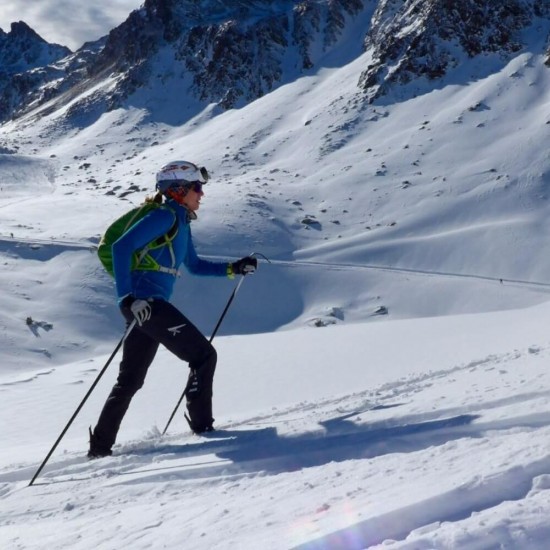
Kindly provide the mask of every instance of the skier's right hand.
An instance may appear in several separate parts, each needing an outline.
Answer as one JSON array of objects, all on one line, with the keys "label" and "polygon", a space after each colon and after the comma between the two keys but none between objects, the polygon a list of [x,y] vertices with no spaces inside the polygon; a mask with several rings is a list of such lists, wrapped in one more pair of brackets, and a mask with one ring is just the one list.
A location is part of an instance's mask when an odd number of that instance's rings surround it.
[{"label": "skier's right hand", "polygon": [[121,310],[129,312],[135,319],[140,327],[151,317],[151,305],[147,300],[137,299],[131,295],[127,295],[120,303]]},{"label": "skier's right hand", "polygon": [[247,256],[236,261],[230,264],[231,266],[232,273],[235,274],[245,275],[254,273],[257,269],[258,263],[256,258],[251,256]]}]

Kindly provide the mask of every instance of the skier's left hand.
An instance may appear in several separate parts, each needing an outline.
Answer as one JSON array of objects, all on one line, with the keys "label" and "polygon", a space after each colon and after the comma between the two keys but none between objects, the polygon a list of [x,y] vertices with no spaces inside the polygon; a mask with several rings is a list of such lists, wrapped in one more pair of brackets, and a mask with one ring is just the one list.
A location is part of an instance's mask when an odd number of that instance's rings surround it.
[{"label": "skier's left hand", "polygon": [[149,301],[141,299],[137,299],[129,294],[121,301],[120,305],[121,309],[129,310],[136,320],[139,326],[142,326],[146,321],[150,319],[152,311]]},{"label": "skier's left hand", "polygon": [[137,321],[139,326],[142,326],[145,322],[149,320],[151,316],[151,306],[148,301],[139,299],[137,299],[131,304],[130,308],[133,314]]}]

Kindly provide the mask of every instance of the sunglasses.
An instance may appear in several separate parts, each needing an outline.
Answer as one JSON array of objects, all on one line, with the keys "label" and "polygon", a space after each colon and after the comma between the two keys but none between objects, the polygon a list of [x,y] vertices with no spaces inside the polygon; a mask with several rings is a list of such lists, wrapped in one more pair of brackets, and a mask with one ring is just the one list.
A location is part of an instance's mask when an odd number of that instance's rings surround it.
[{"label": "sunglasses", "polygon": [[203,184],[200,182],[198,181],[194,181],[196,182],[191,182],[187,187],[197,193],[201,193],[202,192]]},{"label": "sunglasses", "polygon": [[203,183],[197,181],[191,182],[185,181],[181,181],[177,186],[173,185],[172,186],[173,189],[189,190],[193,190],[197,193],[202,193]]}]

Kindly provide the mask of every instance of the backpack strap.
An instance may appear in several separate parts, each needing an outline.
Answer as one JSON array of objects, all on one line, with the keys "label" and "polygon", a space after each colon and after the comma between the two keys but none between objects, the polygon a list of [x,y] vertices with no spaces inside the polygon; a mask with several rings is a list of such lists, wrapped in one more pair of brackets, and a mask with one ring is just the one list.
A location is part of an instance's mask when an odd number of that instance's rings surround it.
[{"label": "backpack strap", "polygon": [[[168,208],[173,214],[175,219],[173,224],[166,234],[152,241],[141,250],[137,255],[134,270],[141,270],[156,271],[169,274],[176,277],[181,275],[180,271],[175,268],[176,261],[172,243],[178,231],[178,222],[177,215],[173,209],[168,206],[163,205],[162,208]],[[171,258],[171,267],[162,266],[148,253],[152,250],[162,246],[168,246]]]}]

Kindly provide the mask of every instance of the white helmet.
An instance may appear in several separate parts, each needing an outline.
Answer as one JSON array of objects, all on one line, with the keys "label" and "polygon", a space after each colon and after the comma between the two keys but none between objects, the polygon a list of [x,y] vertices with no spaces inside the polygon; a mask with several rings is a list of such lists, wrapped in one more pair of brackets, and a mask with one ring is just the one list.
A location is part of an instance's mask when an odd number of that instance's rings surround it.
[{"label": "white helmet", "polygon": [[159,191],[164,193],[171,187],[175,185],[180,186],[189,183],[199,182],[203,184],[207,182],[209,178],[209,174],[205,167],[199,167],[190,162],[178,160],[169,163],[162,167],[160,171],[156,175],[156,186]]}]

